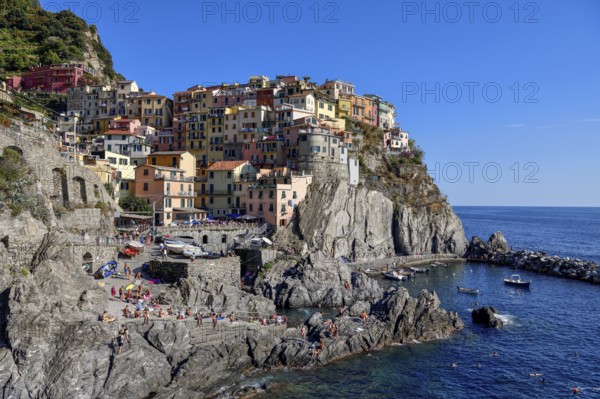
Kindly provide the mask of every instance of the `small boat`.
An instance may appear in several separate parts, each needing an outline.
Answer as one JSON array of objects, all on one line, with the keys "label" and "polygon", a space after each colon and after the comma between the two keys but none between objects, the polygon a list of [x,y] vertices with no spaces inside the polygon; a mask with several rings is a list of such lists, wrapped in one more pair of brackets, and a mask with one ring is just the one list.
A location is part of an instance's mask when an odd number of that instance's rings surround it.
[{"label": "small boat", "polygon": [[191,246],[194,241],[194,237],[190,236],[175,236],[174,239],[185,243]]},{"label": "small boat", "polygon": [[458,292],[465,293],[469,294],[478,295],[479,291],[478,289],[469,288],[465,287],[461,287],[457,286],[457,288]]},{"label": "small boat", "polygon": [[199,258],[204,257],[208,255],[208,252],[204,251],[201,247],[193,246],[185,246],[182,251],[183,255],[189,258]]},{"label": "small boat", "polygon": [[410,270],[416,273],[425,273],[429,272],[429,269],[426,268],[410,267]]},{"label": "small boat", "polygon": [[529,288],[531,282],[527,281],[521,280],[520,275],[516,274],[514,274],[508,279],[504,279],[504,283],[507,285],[511,285],[520,287],[525,288]]},{"label": "small boat", "polygon": [[189,245],[181,241],[173,240],[165,240],[165,246],[170,252],[178,254],[182,254],[183,252],[184,247],[188,246]]},{"label": "small boat", "polygon": [[127,243],[127,247],[140,251],[144,249],[144,244],[141,243],[136,241],[131,241]]},{"label": "small boat", "polygon": [[398,281],[404,281],[408,280],[408,276],[404,275],[406,274],[401,274],[394,271],[390,272],[383,272],[382,274],[385,278]]},{"label": "small boat", "polygon": [[100,267],[94,274],[94,278],[97,279],[103,279],[107,278],[111,276],[117,272],[118,264],[118,262],[112,260]]},{"label": "small boat", "polygon": [[131,248],[124,248],[121,252],[126,256],[131,258],[136,256],[138,253],[139,252],[135,249]]}]

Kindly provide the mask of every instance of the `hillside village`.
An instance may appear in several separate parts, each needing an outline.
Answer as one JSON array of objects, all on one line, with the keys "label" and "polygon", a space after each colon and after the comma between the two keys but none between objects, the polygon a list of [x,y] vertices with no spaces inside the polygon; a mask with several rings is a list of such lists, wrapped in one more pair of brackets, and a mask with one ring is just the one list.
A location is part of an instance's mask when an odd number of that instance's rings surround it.
[{"label": "hillside village", "polygon": [[[206,86],[198,85],[176,92],[170,97],[141,89],[134,80],[117,81],[109,85],[90,85],[95,79],[96,71],[77,62],[36,67],[18,76],[8,77],[0,88],[0,98],[9,101],[14,97],[52,93],[65,96],[66,112],[59,114],[49,113],[54,121],[48,125],[60,142],[56,145],[64,157],[87,167],[97,174],[117,203],[134,195],[154,208],[154,225],[190,224],[199,221],[243,219],[268,224],[273,229],[288,226],[297,205],[303,200],[313,180],[334,175],[356,186],[360,180],[360,151],[363,141],[361,126],[380,129],[382,134],[378,146],[389,153],[410,155],[408,134],[395,123],[396,112],[393,104],[374,94],[358,95],[354,84],[340,80],[326,80],[322,85],[311,81],[310,77],[278,76],[274,79],[264,76],[250,76],[247,82]],[[32,110],[29,118],[45,118]]]}]

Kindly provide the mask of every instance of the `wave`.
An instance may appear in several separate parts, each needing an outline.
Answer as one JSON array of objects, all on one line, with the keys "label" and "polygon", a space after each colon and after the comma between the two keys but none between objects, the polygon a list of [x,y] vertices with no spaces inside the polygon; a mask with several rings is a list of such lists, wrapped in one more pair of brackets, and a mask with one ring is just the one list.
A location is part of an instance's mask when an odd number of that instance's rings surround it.
[{"label": "wave", "polygon": [[513,325],[517,325],[516,320],[516,316],[507,314],[495,314],[496,318],[500,319],[504,324],[504,325],[508,326]]}]

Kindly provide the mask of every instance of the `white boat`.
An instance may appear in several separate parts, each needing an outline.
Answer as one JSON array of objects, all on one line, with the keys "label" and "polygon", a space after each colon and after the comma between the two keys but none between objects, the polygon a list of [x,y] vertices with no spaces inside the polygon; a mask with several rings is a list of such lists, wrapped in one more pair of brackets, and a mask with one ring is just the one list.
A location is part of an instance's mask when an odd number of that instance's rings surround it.
[{"label": "white boat", "polygon": [[404,281],[408,280],[408,276],[407,275],[398,273],[394,271],[390,272],[383,272],[382,275],[386,278],[398,281]]},{"label": "white boat", "polygon": [[144,249],[144,244],[141,243],[136,241],[131,241],[127,243],[127,245],[128,247],[139,251],[143,249]]},{"label": "white boat", "polygon": [[208,255],[208,252],[204,251],[201,247],[193,246],[185,246],[182,251],[183,255],[189,258],[198,258],[203,257]]},{"label": "white boat", "polygon": [[429,269],[423,268],[414,267],[410,267],[410,270],[416,273],[424,273],[429,272]]},{"label": "white boat", "polygon": [[165,240],[165,246],[168,250],[169,251],[176,254],[182,254],[184,247],[188,246],[189,245],[183,242],[179,241],[172,240],[174,241],[167,240],[166,242]]},{"label": "white boat", "polygon": [[516,274],[514,274],[508,279],[504,279],[504,283],[507,285],[511,285],[520,287],[525,288],[529,288],[531,282],[527,281],[521,280],[520,275]]}]

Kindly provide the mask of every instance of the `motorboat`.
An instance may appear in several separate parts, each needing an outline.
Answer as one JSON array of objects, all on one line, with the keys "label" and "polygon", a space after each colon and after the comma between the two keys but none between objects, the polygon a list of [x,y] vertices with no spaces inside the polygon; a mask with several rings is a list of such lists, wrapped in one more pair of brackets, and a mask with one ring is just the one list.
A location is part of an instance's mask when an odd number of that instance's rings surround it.
[{"label": "motorboat", "polygon": [[478,289],[469,288],[465,287],[461,287],[457,286],[457,288],[458,292],[475,295],[478,295],[479,291]]},{"label": "motorboat", "polygon": [[182,254],[183,252],[184,247],[188,246],[190,245],[182,241],[176,240],[165,240],[164,243],[168,251],[177,254]]},{"label": "motorboat", "polygon": [[529,288],[531,282],[522,280],[521,279],[519,274],[512,274],[510,278],[506,279],[504,279],[504,283],[507,285],[511,285],[523,288]]},{"label": "motorboat", "polygon": [[104,279],[109,277],[116,273],[117,273],[118,263],[117,261],[111,260],[99,268],[94,274],[94,278],[97,279]]},{"label": "motorboat", "polygon": [[192,258],[199,258],[208,256],[208,252],[204,251],[201,247],[193,246],[184,246],[182,252],[185,257]]},{"label": "motorboat", "polygon": [[121,252],[124,256],[131,258],[132,258],[138,255],[138,250],[132,248],[126,247],[128,248],[124,248]]},{"label": "motorboat", "polygon": [[144,248],[144,244],[141,243],[136,241],[131,241],[127,243],[127,247],[134,249],[138,251],[142,251]]},{"label": "motorboat", "polygon": [[425,273],[429,272],[429,269],[426,268],[410,267],[410,270],[416,273]]},{"label": "motorboat", "polygon": [[395,271],[391,271],[393,272],[383,272],[382,274],[385,278],[398,281],[404,281],[408,280],[408,276],[406,274],[402,274]]}]

